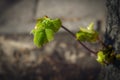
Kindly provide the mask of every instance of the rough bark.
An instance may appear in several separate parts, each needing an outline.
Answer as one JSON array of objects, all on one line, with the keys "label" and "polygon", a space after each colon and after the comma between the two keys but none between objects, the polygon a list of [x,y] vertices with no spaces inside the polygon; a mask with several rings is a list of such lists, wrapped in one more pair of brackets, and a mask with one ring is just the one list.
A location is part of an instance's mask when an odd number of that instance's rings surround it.
[{"label": "rough bark", "polygon": [[[112,45],[114,49],[116,54],[119,54],[120,52],[120,0],[106,0],[107,14],[107,18],[106,22],[107,20],[106,25],[107,23],[106,27],[105,40],[105,44],[108,45]],[[120,61],[116,60],[113,62],[115,63],[102,67],[100,75],[99,80],[120,80]]]}]

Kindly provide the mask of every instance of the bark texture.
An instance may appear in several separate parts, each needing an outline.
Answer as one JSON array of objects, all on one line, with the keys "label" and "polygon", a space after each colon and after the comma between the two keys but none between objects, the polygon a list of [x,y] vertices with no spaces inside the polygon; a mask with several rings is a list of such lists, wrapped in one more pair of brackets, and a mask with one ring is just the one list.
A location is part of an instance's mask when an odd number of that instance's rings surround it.
[{"label": "bark texture", "polygon": [[107,21],[106,19],[107,23],[106,31],[105,38],[105,43],[108,45],[109,44],[113,45],[114,48],[117,54],[118,53],[120,52],[120,1],[118,0],[106,0],[107,14]]},{"label": "bark texture", "polygon": [[[106,25],[107,23],[106,27],[105,40],[105,44],[108,45],[112,45],[114,49],[116,54],[120,54],[120,0],[106,0],[107,14],[107,18],[106,22],[107,20]],[[99,78],[99,80],[120,80],[120,61],[116,60],[115,60],[113,64],[108,65],[104,67],[102,67],[101,72]]]}]

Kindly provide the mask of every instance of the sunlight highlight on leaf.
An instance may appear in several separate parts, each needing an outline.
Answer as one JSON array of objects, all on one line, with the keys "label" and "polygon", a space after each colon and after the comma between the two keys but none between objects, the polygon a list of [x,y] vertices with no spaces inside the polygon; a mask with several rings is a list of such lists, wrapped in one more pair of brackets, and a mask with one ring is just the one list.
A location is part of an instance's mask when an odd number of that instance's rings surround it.
[{"label": "sunlight highlight on leaf", "polygon": [[96,59],[100,64],[104,65],[105,63],[105,56],[103,52],[104,51],[99,51],[97,54],[97,59]]},{"label": "sunlight highlight on leaf", "polygon": [[98,33],[93,29],[94,27],[94,23],[90,23],[90,24],[87,28],[83,27],[80,27],[80,31],[76,33],[76,36],[77,40],[83,41],[86,42],[84,41],[91,42],[96,42],[98,39]]}]

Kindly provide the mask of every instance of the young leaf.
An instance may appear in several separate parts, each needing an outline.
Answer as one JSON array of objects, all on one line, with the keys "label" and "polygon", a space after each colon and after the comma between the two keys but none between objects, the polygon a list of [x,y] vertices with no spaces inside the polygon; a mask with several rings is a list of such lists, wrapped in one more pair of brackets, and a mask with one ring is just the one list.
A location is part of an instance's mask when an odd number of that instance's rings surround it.
[{"label": "young leaf", "polygon": [[52,22],[54,26],[54,32],[57,32],[61,26],[61,22],[60,19],[54,19],[56,20],[52,20]]},{"label": "young leaf", "polygon": [[38,19],[35,27],[31,32],[34,36],[34,43],[37,47],[41,47],[42,46],[46,43],[51,41],[52,39],[53,41],[54,35],[58,30],[59,30],[61,26],[61,22],[60,19],[51,19],[47,17],[42,18]]},{"label": "young leaf", "polygon": [[113,50],[112,46],[109,45],[108,47],[104,48],[97,53],[97,61],[102,64],[109,64],[114,62],[114,60],[119,56],[116,56]]},{"label": "young leaf", "polygon": [[48,41],[49,41],[53,40],[54,36],[53,38],[54,34],[53,30],[49,29],[45,29],[46,36]]},{"label": "young leaf", "polygon": [[93,28],[94,24],[92,23],[86,28],[81,27],[79,32],[76,33],[76,38],[81,41],[83,41],[86,42],[84,41],[91,42],[96,42],[98,39],[98,34]]},{"label": "young leaf", "polygon": [[38,47],[44,46],[42,45],[48,42],[48,41],[46,37],[45,30],[35,30],[34,37],[34,44]]},{"label": "young leaf", "polygon": [[104,51],[99,51],[97,54],[97,59],[96,59],[100,64],[104,65],[105,63],[105,56],[103,52]]},{"label": "young leaf", "polygon": [[88,28],[88,30],[94,31],[94,28],[93,30],[94,26],[94,23],[92,21],[87,28]]}]

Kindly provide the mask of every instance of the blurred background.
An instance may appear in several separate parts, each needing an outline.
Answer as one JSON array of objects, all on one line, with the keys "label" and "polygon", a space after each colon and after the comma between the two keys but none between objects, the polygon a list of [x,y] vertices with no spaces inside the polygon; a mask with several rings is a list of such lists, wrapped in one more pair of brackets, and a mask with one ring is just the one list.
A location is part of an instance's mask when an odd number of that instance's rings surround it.
[{"label": "blurred background", "polygon": [[[36,19],[40,18],[46,15],[53,19],[55,18],[59,18],[62,20],[62,24],[66,27],[73,32],[77,32],[78,31],[80,26],[84,26],[87,27],[91,21],[95,23],[95,29],[99,32],[101,36],[104,34],[105,30],[106,9],[105,4],[105,0],[0,0],[0,80],[96,80],[101,68],[99,64],[95,61],[96,57],[89,52],[76,42],[75,39],[62,29],[55,35],[55,39],[51,42],[45,45],[41,48],[37,48],[33,43],[33,35],[30,34],[30,31],[34,28],[36,21]],[[100,47],[99,45],[95,43],[93,44],[85,43],[85,45],[89,46],[91,49],[97,51]]]}]

